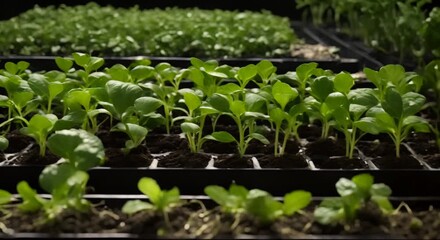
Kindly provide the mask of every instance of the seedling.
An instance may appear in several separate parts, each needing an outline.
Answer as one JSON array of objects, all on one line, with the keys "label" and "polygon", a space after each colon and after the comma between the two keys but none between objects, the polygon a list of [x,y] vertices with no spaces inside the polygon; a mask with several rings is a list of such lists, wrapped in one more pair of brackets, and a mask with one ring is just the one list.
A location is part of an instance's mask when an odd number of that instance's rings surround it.
[{"label": "seedling", "polygon": [[255,139],[265,144],[270,144],[266,137],[256,132],[256,120],[261,119],[266,120],[268,116],[260,112],[265,103],[265,99],[257,94],[251,93],[245,94],[246,97],[244,101],[234,99],[234,95],[227,96],[217,93],[208,99],[208,103],[215,109],[219,111],[221,115],[225,115],[231,117],[235,122],[239,132],[238,140],[229,133],[225,131],[214,132],[210,135],[207,135],[205,138],[225,143],[236,142],[240,156],[242,157],[246,152],[248,145],[251,140]]},{"label": "seedling", "polygon": [[[284,196],[284,204],[278,201],[267,192],[262,190],[256,189],[248,190],[244,187],[236,184],[231,184],[228,191],[220,186],[213,185],[205,187],[204,192],[214,201],[219,204],[223,211],[229,213],[234,214],[238,222],[240,214],[246,213],[254,217],[262,224],[268,224],[272,222],[283,215],[290,216],[307,206],[311,201],[311,194],[305,191],[299,190],[289,193]],[[233,225],[239,224],[237,222]]]},{"label": "seedling", "polygon": [[19,207],[20,210],[27,212],[34,212],[42,210],[45,215],[43,222],[49,222],[53,220],[60,214],[67,209],[71,209],[82,212],[86,212],[90,210],[91,206],[90,202],[83,198],[89,176],[85,171],[91,168],[102,164],[104,160],[104,148],[101,141],[95,136],[83,130],[74,129],[58,131],[50,136],[48,140],[48,147],[52,153],[59,156],[63,159],[62,163],[47,166],[40,175],[39,180],[40,186],[52,195],[49,200],[41,198],[24,180],[17,185],[17,190],[23,200]]},{"label": "seedling", "polygon": [[325,198],[315,210],[314,213],[315,219],[320,223],[324,225],[335,224],[348,224],[353,223],[356,219],[359,211],[367,202],[372,201],[381,209],[383,213],[388,214],[393,211],[393,207],[388,199],[391,194],[391,189],[386,185],[382,183],[374,184],[374,180],[372,176],[368,174],[360,174],[355,176],[350,180],[342,177],[336,184],[336,190],[341,197]]},{"label": "seedling", "polygon": [[180,195],[179,190],[176,186],[169,190],[162,190],[155,180],[150,178],[144,177],[139,180],[138,185],[138,189],[144,194],[148,197],[150,202],[146,202],[139,200],[133,200],[126,202],[122,208],[122,212],[129,214],[133,214],[140,211],[151,210],[159,212],[164,218],[167,227],[172,228],[168,218],[168,211],[173,207],[180,203]]},{"label": "seedling", "polygon": [[136,148],[142,144],[142,143],[145,139],[148,133],[148,129],[137,124],[131,123],[123,123],[121,122],[117,124],[110,130],[113,131],[117,131],[126,133],[129,137],[129,138],[130,139],[125,142],[125,148],[123,148],[123,153],[128,154],[131,150]]},{"label": "seedling", "polygon": [[408,135],[412,129],[418,132],[429,132],[429,127],[427,121],[421,117],[415,115],[421,110],[425,102],[425,98],[423,95],[413,92],[409,92],[401,95],[394,87],[387,87],[381,106],[377,106],[372,108],[367,111],[366,116],[355,123],[356,126],[363,131],[371,134],[386,133],[390,136],[395,146],[395,153],[397,158],[400,158],[400,146],[402,142]]},{"label": "seedling", "polygon": [[[299,111],[300,106],[298,105],[292,107],[292,115],[285,110],[287,104],[292,101],[298,96],[298,92],[289,85],[285,83],[280,82],[276,82],[272,87],[272,94],[276,104],[278,105],[271,109],[269,113],[269,121],[272,121],[275,125],[275,134],[274,151],[274,155],[278,157],[284,154],[288,138],[289,139],[292,132],[298,141],[297,130],[298,126],[297,121],[297,117],[300,112],[295,110],[298,109]],[[284,129],[284,139],[282,145],[280,149],[279,142],[279,135],[284,121],[287,121],[287,125]]]},{"label": "seedling", "polygon": [[21,128],[20,131],[22,133],[33,138],[37,143],[39,145],[40,149],[39,153],[41,157],[44,157],[46,152],[46,140],[48,136],[51,132],[59,118],[52,114],[39,115],[41,114],[36,114],[26,123],[27,127]]}]

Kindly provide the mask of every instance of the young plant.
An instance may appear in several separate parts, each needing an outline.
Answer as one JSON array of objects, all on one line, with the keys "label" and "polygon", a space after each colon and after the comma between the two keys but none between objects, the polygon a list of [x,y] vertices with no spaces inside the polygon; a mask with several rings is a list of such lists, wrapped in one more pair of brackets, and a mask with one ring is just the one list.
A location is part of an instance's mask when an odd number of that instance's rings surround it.
[{"label": "young plant", "polygon": [[[76,74],[81,78],[83,83],[86,88],[90,87],[93,83],[95,78],[91,78],[91,73],[101,68],[104,64],[104,59],[102,58],[90,56],[90,55],[84,53],[76,52],[72,54],[75,63],[84,69],[76,71]],[[56,61],[58,67],[67,73],[73,65],[72,61],[70,59],[62,58],[57,58]]]},{"label": "young plant", "polygon": [[399,93],[395,87],[388,87],[385,92],[384,97],[380,106],[373,107],[366,112],[366,116],[355,123],[356,126],[364,132],[372,134],[387,133],[392,140],[395,146],[395,154],[397,158],[400,158],[400,146],[412,129],[413,129],[417,132],[429,132],[429,127],[427,121],[421,117],[415,115],[421,110],[425,102],[425,98],[423,95],[413,92],[408,92],[404,94]]},{"label": "young plant", "polygon": [[431,123],[432,130],[436,136],[436,140],[439,150],[440,148],[440,90],[440,60],[435,60],[427,64],[423,70],[424,84],[424,95],[427,96],[432,95],[432,99],[427,104],[433,112],[436,118],[434,123]]},{"label": "young plant", "polygon": [[326,103],[330,111],[333,111],[334,125],[335,128],[343,133],[345,137],[346,149],[346,157],[352,160],[355,147],[356,144],[363,135],[365,135],[365,132],[358,134],[358,129],[355,123],[357,121],[361,118],[368,109],[378,104],[378,102],[373,89],[366,89],[362,88],[353,90],[350,89],[354,84],[354,80],[349,73],[340,73],[335,76],[334,81],[334,86],[336,91],[328,95],[326,99]]},{"label": "young plant", "polygon": [[256,189],[249,190],[242,186],[234,184],[231,184],[228,190],[220,186],[212,185],[205,187],[204,192],[214,201],[219,204],[223,212],[234,214],[237,222],[241,214],[246,213],[254,217],[262,224],[268,224],[272,222],[283,215],[290,216],[304,208],[311,202],[311,196],[310,192],[299,190],[289,193],[284,196],[284,204],[278,201],[267,192],[262,190]]},{"label": "young plant", "polygon": [[108,115],[111,121],[112,115],[107,109],[101,108],[97,108],[97,102],[93,100],[92,94],[93,90],[89,89],[81,88],[77,88],[71,90],[65,94],[63,101],[64,105],[65,113],[62,119],[58,120],[60,125],[62,121],[66,124],[72,125],[71,127],[78,125],[83,129],[92,133],[96,133],[103,122],[99,123],[97,117],[98,115],[103,114]]},{"label": "young plant", "polygon": [[[287,84],[279,81],[272,86],[272,95],[274,99],[276,106],[270,110],[269,115],[269,120],[275,124],[275,131],[274,152],[274,156],[278,157],[284,154],[287,141],[290,137],[291,133],[297,129],[297,122],[296,120],[297,114],[289,115],[290,112],[286,112],[286,105],[297,98],[298,94],[297,90],[291,87]],[[279,142],[279,135],[284,121],[287,121],[287,125],[284,129],[284,139],[282,145],[280,149]],[[296,134],[293,135],[297,136]]]},{"label": "young plant", "polygon": [[138,200],[133,200],[126,202],[122,208],[122,212],[129,214],[133,214],[140,211],[151,210],[159,212],[164,218],[167,227],[171,227],[168,217],[168,211],[172,208],[180,203],[180,193],[178,188],[174,187],[169,190],[162,190],[155,180],[150,178],[144,177],[139,180],[138,185],[138,189],[144,194],[148,197],[150,202],[146,202]]},{"label": "young plant", "polygon": [[329,107],[327,102],[327,98],[330,94],[334,92],[334,83],[329,77],[325,76],[321,76],[314,79],[310,85],[310,92],[311,96],[305,98],[304,102],[307,108],[308,115],[312,118],[319,119],[321,122],[321,127],[322,129],[321,134],[321,138],[324,139],[328,138],[328,136],[331,124],[331,120],[333,116],[333,111]]},{"label": "young plant", "polygon": [[136,148],[140,146],[145,139],[148,133],[148,129],[137,124],[133,123],[126,123],[120,122],[115,125],[111,130],[112,131],[117,131],[126,133],[129,137],[129,138],[130,139],[125,142],[125,148],[123,148],[123,153],[128,154],[131,150]]},{"label": "young plant", "polygon": [[41,114],[35,114],[26,124],[27,126],[20,129],[20,132],[25,135],[32,137],[36,141],[40,148],[39,155],[44,158],[46,151],[46,141],[48,136],[52,131],[58,119],[55,115],[51,114],[39,115]]},{"label": "young plant", "polygon": [[258,119],[267,120],[268,116],[260,112],[265,104],[265,99],[257,94],[251,93],[246,94],[244,101],[236,99],[238,95],[225,95],[216,93],[207,100],[210,106],[220,112],[220,115],[223,115],[231,117],[237,126],[239,132],[237,140],[233,135],[225,131],[214,132],[210,135],[205,136],[205,138],[225,143],[236,142],[238,149],[239,155],[243,157],[249,144],[249,142],[255,139],[265,144],[270,144],[266,137],[256,131],[256,120]]},{"label": "young plant", "polygon": [[296,82],[299,95],[301,101],[305,99],[306,97],[306,90],[310,83],[310,80],[314,72],[317,68],[318,64],[314,62],[310,62],[312,63],[304,63],[297,67],[294,75],[293,80]]},{"label": "young plant", "polygon": [[404,94],[408,92],[419,92],[422,86],[423,82],[422,77],[414,73],[410,72],[405,72],[405,69],[400,65],[394,65],[390,64],[380,68],[378,72],[368,68],[364,68],[364,72],[366,75],[367,79],[371,81],[375,85],[378,90],[378,97],[381,102],[384,97],[386,90],[389,86],[394,86],[400,94]]},{"label": "young plant", "polygon": [[6,137],[2,136],[0,136],[0,150],[1,152],[5,151],[8,147],[9,145],[9,141]]},{"label": "young plant", "polygon": [[90,202],[83,198],[86,190],[86,185],[89,177],[86,171],[93,167],[101,165],[104,161],[104,148],[101,141],[95,136],[83,130],[74,129],[58,131],[50,136],[48,140],[48,147],[51,152],[61,157],[63,161],[59,164],[53,164],[46,167],[40,175],[39,179],[40,187],[52,195],[50,199],[44,199],[24,181],[20,182],[17,186],[17,190],[24,201],[19,205],[19,209],[26,212],[32,212],[43,211],[44,214],[43,223],[51,222],[60,214],[64,211],[71,209],[81,212],[88,212],[92,206]]},{"label": "young plant", "polygon": [[2,209],[2,205],[4,205],[10,203],[13,199],[13,195],[10,193],[4,190],[1,190],[0,188],[0,212]]},{"label": "young plant", "polygon": [[342,177],[336,184],[336,189],[340,197],[325,198],[315,210],[314,215],[315,219],[321,224],[326,225],[342,224],[344,225],[353,223],[357,218],[359,210],[365,206],[370,201],[376,204],[385,214],[393,212],[393,207],[388,199],[391,194],[391,189],[386,185],[382,183],[374,184],[374,178],[369,174],[360,174],[355,176],[350,180]]},{"label": "young plant", "polygon": [[36,95],[40,97],[42,101],[46,101],[47,105],[46,106],[42,105],[45,110],[46,115],[47,114],[52,113],[52,104],[54,99],[60,94],[64,91],[64,86],[62,82],[56,81],[50,82],[52,81],[48,81],[47,77],[41,74],[34,73],[30,75],[28,82],[30,87],[34,92]]},{"label": "young plant", "polygon": [[139,84],[142,87],[147,90],[151,90],[155,96],[145,97],[143,98],[149,98],[149,102],[154,104],[152,105],[156,107],[156,109],[161,106],[164,108],[162,113],[165,119],[165,123],[166,133],[170,135],[171,128],[174,124],[173,111],[178,110],[184,112],[184,109],[176,106],[177,103],[180,97],[177,91],[172,87],[167,86],[163,86],[151,83]]},{"label": "young plant", "polygon": [[202,148],[203,143],[208,139],[203,136],[203,131],[205,123],[206,117],[212,114],[216,114],[219,112],[211,107],[201,105],[203,104],[200,98],[195,91],[190,90],[186,89],[182,89],[180,92],[183,96],[184,102],[188,109],[187,116],[180,117],[186,121],[181,124],[181,130],[185,135],[187,139],[189,148],[192,153],[198,153]]}]

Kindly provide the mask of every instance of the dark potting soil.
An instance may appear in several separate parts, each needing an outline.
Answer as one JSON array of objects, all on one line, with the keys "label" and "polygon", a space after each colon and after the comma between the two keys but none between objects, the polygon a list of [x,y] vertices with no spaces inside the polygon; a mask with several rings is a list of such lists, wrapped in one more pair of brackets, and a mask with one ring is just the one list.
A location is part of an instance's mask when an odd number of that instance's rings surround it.
[{"label": "dark potting soil", "polygon": [[440,153],[440,149],[437,145],[434,140],[428,140],[424,141],[422,140],[420,141],[409,142],[407,143],[417,154],[422,155],[428,155],[433,154]]},{"label": "dark potting soil", "polygon": [[231,143],[222,143],[214,141],[207,141],[203,144],[202,148],[205,153],[227,154],[237,154],[238,152],[237,145],[235,142]]},{"label": "dark potting soil", "polygon": [[436,153],[434,154],[426,155],[422,156],[422,158],[427,164],[433,168],[440,168],[440,153]]},{"label": "dark potting soil", "polygon": [[224,154],[226,155],[219,155],[216,157],[218,158],[214,160],[214,167],[221,168],[253,168],[253,164],[251,159],[252,158],[247,156],[241,157],[237,154],[232,154],[228,155]]},{"label": "dark potting soil", "polygon": [[108,131],[104,130],[96,133],[96,135],[102,142],[105,148],[121,148],[125,147],[125,143],[129,138],[126,133],[122,132],[114,131]]},{"label": "dark potting soil", "polygon": [[345,155],[345,142],[340,141],[342,140],[336,141],[335,139],[331,138],[326,138],[328,139],[319,139],[315,141],[307,143],[305,147],[305,154],[311,157],[311,159],[314,155],[333,156],[341,156]]},{"label": "dark potting soil", "polygon": [[107,159],[104,164],[104,166],[111,167],[147,167],[151,165],[153,158],[148,151],[147,147],[142,145],[132,150],[127,154],[124,153],[121,148],[105,148],[105,155]]},{"label": "dark potting soil", "polygon": [[51,222],[45,222],[43,212],[29,213],[21,211],[17,208],[11,210],[10,215],[7,217],[0,218],[3,223],[9,228],[13,229],[17,232],[31,232],[60,233],[93,233],[116,232],[123,219],[121,219],[121,214],[118,214],[108,209],[102,208],[98,209],[94,209],[90,212],[86,213],[82,213],[75,211],[64,211]]},{"label": "dark potting soil", "polygon": [[185,138],[181,138],[180,135],[176,134],[148,134],[145,141],[150,153],[162,153],[181,150],[188,149],[188,144],[186,139]]},{"label": "dark potting soil", "polygon": [[316,167],[322,169],[368,169],[368,166],[363,160],[356,156],[351,159],[347,157],[343,156],[333,156],[317,155],[313,155],[310,157],[315,166]]},{"label": "dark potting soil", "polygon": [[[372,157],[372,158],[380,156],[395,156],[395,147],[394,143],[389,142],[375,141],[359,141],[356,146],[366,157]],[[405,146],[401,145],[400,149],[401,153],[402,154],[409,155],[410,153],[406,148]]]},{"label": "dark potting soil", "polygon": [[[358,213],[358,218],[352,223],[345,226],[338,224],[325,226],[314,221],[313,212],[313,206],[309,206],[300,213],[296,213],[291,216],[281,217],[268,224],[263,224],[245,213],[233,214],[221,212],[219,207],[205,211],[199,204],[194,202],[185,204],[170,209],[167,213],[169,225],[165,223],[164,218],[161,214],[153,211],[143,211],[130,215],[124,214],[119,210],[101,206],[97,207],[86,213],[82,213],[66,210],[58,216],[51,222],[45,222],[43,212],[26,213],[12,206],[7,206],[4,211],[0,212],[0,220],[7,228],[12,229],[16,232],[76,233],[131,233],[146,237],[156,237],[158,233],[162,233],[162,237],[190,239],[197,238],[205,239],[214,237],[227,238],[243,235],[263,235],[282,238],[301,238],[311,234],[317,236],[321,234],[334,235],[352,235],[361,237],[370,234],[376,234],[380,236],[395,238],[428,239],[440,239],[440,211],[432,209],[426,211],[414,212],[414,215],[404,212],[400,212],[389,215],[383,215],[380,209],[374,204],[370,202],[363,206]],[[413,224],[415,216],[423,223],[418,226]]]},{"label": "dark potting soil", "polygon": [[401,153],[401,154],[400,158],[398,158],[394,155],[394,151],[393,149],[391,155],[386,155],[374,158],[371,161],[380,169],[423,169],[423,167],[419,162],[419,161],[412,156],[404,153]]},{"label": "dark potting soil", "polygon": [[5,153],[15,153],[19,152],[34,142],[33,138],[32,138],[28,136],[24,135],[17,130],[14,130],[6,134],[6,138],[7,138],[9,142],[9,146],[8,147],[5,151]]},{"label": "dark potting soil", "polygon": [[39,152],[40,150],[39,146],[35,144],[33,144],[30,148],[20,152],[13,161],[8,164],[13,165],[47,165],[55,163],[61,158],[53,154],[47,149],[46,150],[45,155],[44,157],[40,156]]},{"label": "dark potting soil", "polygon": [[298,129],[298,134],[300,137],[301,138],[307,139],[309,141],[315,141],[319,139],[321,135],[321,127],[318,126],[313,124],[308,124],[310,125],[301,125]]},{"label": "dark potting soil", "polygon": [[6,158],[3,152],[0,152],[0,163],[6,160]]},{"label": "dark potting soil", "polygon": [[301,155],[297,154],[288,154],[288,153],[276,158],[273,154],[271,155],[259,155],[257,158],[262,168],[307,168],[308,166],[307,162],[306,161]]},{"label": "dark potting soil", "polygon": [[179,151],[174,151],[164,156],[159,157],[158,166],[158,167],[179,168],[205,168],[208,164],[211,158],[211,156],[206,154],[188,152],[188,151],[181,150]]}]

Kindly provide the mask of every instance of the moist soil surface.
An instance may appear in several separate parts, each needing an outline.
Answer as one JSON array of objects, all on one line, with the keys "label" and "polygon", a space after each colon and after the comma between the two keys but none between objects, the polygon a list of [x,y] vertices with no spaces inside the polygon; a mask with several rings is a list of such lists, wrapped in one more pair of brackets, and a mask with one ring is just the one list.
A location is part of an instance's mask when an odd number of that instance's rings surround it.
[{"label": "moist soil surface", "polygon": [[309,167],[306,161],[301,155],[297,154],[285,154],[279,157],[275,157],[272,153],[272,155],[259,155],[257,158],[261,167],[264,168],[300,168],[304,169]]},{"label": "moist soil surface", "polygon": [[358,157],[354,157],[351,159],[347,158],[349,157],[341,156],[334,156],[316,155],[312,155],[311,159],[314,164],[316,168],[325,169],[368,169],[368,164],[366,164],[363,160]]},{"label": "moist soil surface", "polygon": [[188,148],[188,143],[186,139],[179,136],[181,135],[178,134],[148,134],[145,141],[150,152],[151,153],[162,153],[174,151],[187,150]]},{"label": "moist soil surface", "polygon": [[423,167],[419,162],[419,161],[412,156],[411,155],[403,154],[401,153],[400,159],[395,157],[397,156],[393,155],[387,155],[379,157],[373,158],[371,161],[380,169],[423,169]]},{"label": "moist soil surface", "polygon": [[214,167],[219,168],[253,168],[253,164],[251,158],[253,157],[249,156],[245,156],[241,157],[237,154],[231,154],[227,155],[223,154],[222,155],[218,155],[214,160]]},{"label": "moist soil surface", "polygon": [[197,153],[193,153],[183,150],[178,151],[174,151],[170,153],[160,157],[158,157],[158,167],[179,168],[205,168],[208,164],[211,158],[211,156],[207,154]]},{"label": "moist soil surface", "polygon": [[[69,233],[133,233],[148,238],[156,238],[158,233],[167,238],[201,238],[205,239],[217,237],[226,238],[243,235],[263,235],[281,238],[301,238],[311,234],[318,236],[323,234],[332,236],[349,235],[360,237],[370,235],[387,238],[438,239],[440,235],[440,211],[432,209],[419,211],[412,214],[405,212],[400,212],[390,215],[383,215],[378,207],[370,202],[360,208],[358,217],[353,223],[343,226],[339,224],[331,225],[322,225],[315,221],[313,215],[313,207],[309,206],[300,213],[296,213],[291,216],[283,216],[268,224],[263,224],[245,213],[237,214],[224,213],[218,207],[205,210],[198,204],[194,202],[172,208],[167,213],[169,221],[167,225],[162,214],[152,211],[142,211],[129,215],[123,213],[119,210],[103,206],[99,206],[86,213],[82,213],[66,210],[50,222],[46,221],[42,212],[30,213],[25,213],[14,207],[8,206],[0,214],[0,221],[8,228],[18,232]],[[415,216],[423,223],[418,226],[414,224]]]},{"label": "moist soil surface", "polygon": [[132,150],[128,153],[124,153],[121,148],[105,148],[105,155],[107,159],[104,164],[104,166],[111,167],[149,167],[154,158],[149,154],[147,147],[141,144],[140,146]]},{"label": "moist soil surface", "polygon": [[5,153],[15,153],[19,152],[24,149],[30,144],[34,142],[33,138],[32,138],[28,136],[24,135],[17,130],[12,130],[14,131],[9,132],[6,136],[9,142],[9,146],[8,147],[5,151]]}]

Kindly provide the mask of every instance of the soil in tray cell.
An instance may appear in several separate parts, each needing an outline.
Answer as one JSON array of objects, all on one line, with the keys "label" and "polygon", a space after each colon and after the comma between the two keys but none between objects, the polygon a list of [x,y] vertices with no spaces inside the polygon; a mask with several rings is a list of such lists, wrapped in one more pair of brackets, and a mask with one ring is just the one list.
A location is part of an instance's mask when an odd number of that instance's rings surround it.
[{"label": "soil in tray cell", "polygon": [[263,168],[307,168],[308,166],[307,162],[306,161],[301,155],[297,154],[290,154],[288,153],[276,158],[274,155],[270,155],[266,154],[264,155],[260,155],[257,157],[260,165]]},{"label": "soil in tray cell", "polygon": [[[380,169],[423,169],[423,167],[419,162],[419,161],[412,156],[408,154],[402,154],[402,152],[400,158],[398,158],[394,155],[388,155],[377,157],[372,159],[372,162]],[[394,151],[391,152],[394,153]]]},{"label": "soil in tray cell", "polygon": [[152,162],[153,158],[149,153],[147,147],[141,144],[140,146],[132,150],[128,153],[124,153],[121,148],[105,148],[105,154],[108,160],[104,164],[104,166],[111,167],[146,167],[150,166],[151,162]]},{"label": "soil in tray cell", "polygon": [[188,143],[186,139],[181,137],[177,134],[148,134],[145,141],[150,153],[162,153],[174,151],[184,150],[188,149]]},{"label": "soil in tray cell", "polygon": [[55,163],[61,158],[52,154],[47,148],[44,157],[40,156],[39,152],[40,150],[39,146],[35,144],[33,144],[30,148],[23,151],[19,153],[15,159],[9,164],[14,165],[47,165]]},{"label": "soil in tray cell", "polygon": [[8,147],[5,151],[5,153],[15,153],[19,152],[34,142],[33,138],[32,138],[28,136],[24,135],[17,130],[10,131],[12,132],[7,133],[6,138],[7,138],[9,142],[9,146]]},{"label": "soil in tray cell", "polygon": [[182,150],[177,151],[170,152],[170,153],[160,157],[159,156],[158,167],[179,168],[205,168],[208,164],[212,156],[206,154],[196,153],[192,153],[188,151]]},{"label": "soil in tray cell", "polygon": [[319,139],[315,141],[309,143],[305,145],[306,151],[305,149],[305,154],[311,157],[315,155],[322,156],[341,156],[345,155],[345,143],[340,141],[336,141],[336,140],[332,138],[329,138],[325,139]]},{"label": "soil in tray cell", "polygon": [[125,141],[129,139],[126,133],[114,131],[115,132],[107,131],[99,131],[96,135],[102,142],[105,148],[121,148],[125,147]]},{"label": "soil in tray cell", "polygon": [[231,154],[225,155],[227,154],[221,154],[223,155],[218,155],[216,159],[214,161],[214,167],[219,168],[253,168],[253,164],[250,156],[245,156],[241,157],[237,154]]},{"label": "soil in tray cell", "polygon": [[440,153],[436,153],[434,154],[421,156],[424,161],[430,166],[433,168],[440,168]]},{"label": "soil in tray cell", "polygon": [[343,156],[331,156],[317,155],[313,155],[311,158],[312,162],[314,163],[315,167],[322,169],[367,169],[368,165],[361,159],[359,157],[355,156],[351,159],[347,157]]}]

